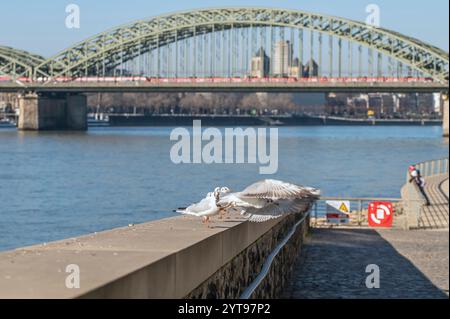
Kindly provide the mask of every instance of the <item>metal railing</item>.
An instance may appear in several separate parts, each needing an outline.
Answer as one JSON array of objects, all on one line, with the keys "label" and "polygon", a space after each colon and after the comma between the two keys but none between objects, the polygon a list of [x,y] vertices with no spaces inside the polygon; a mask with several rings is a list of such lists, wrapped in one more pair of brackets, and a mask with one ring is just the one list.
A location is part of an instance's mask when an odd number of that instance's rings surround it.
[{"label": "metal railing", "polygon": [[[346,201],[350,202],[349,213],[351,221],[349,225],[354,226],[363,226],[365,223],[365,215],[367,211],[369,203],[374,202],[390,202],[394,204],[402,202],[402,198],[364,198],[342,197],[321,197],[320,200],[316,201],[313,207],[312,212],[312,225],[317,226],[320,219],[326,220],[327,208],[327,201]],[[321,224],[326,223],[324,220]]]},{"label": "metal railing", "polygon": [[311,214],[311,210],[307,211],[303,217],[295,224],[289,232],[284,238],[274,249],[267,258],[264,263],[262,269],[255,279],[243,292],[240,297],[240,299],[250,299],[256,290],[267,276],[275,259],[279,253],[285,246],[296,232],[299,226],[303,224]]},{"label": "metal railing", "polygon": [[[449,172],[449,158],[441,158],[443,159],[432,160],[419,163],[414,165],[421,173],[422,177],[430,177],[443,174],[448,174]],[[410,174],[408,171],[407,173],[407,181],[408,183],[410,178]]]},{"label": "metal railing", "polygon": [[[407,216],[408,224],[408,228],[418,228],[423,211],[423,207],[426,202],[415,183],[410,183],[411,176],[409,170],[406,174],[406,183],[401,191],[404,204],[404,209]],[[441,158],[443,159],[432,160],[419,163],[414,165],[420,172],[422,177],[428,178],[440,175],[449,174],[449,158]]]}]

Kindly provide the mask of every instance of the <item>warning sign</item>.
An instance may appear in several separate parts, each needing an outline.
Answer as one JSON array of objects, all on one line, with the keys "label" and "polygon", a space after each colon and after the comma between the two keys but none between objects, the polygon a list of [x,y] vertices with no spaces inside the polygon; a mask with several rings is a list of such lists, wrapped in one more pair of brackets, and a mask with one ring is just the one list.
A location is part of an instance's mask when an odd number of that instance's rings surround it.
[{"label": "warning sign", "polygon": [[348,201],[327,201],[326,204],[326,211],[327,221],[328,223],[339,224],[348,224],[350,221],[350,202]]},{"label": "warning sign", "polygon": [[339,209],[340,211],[345,213],[349,213],[349,203],[345,202],[342,202],[342,203]]}]

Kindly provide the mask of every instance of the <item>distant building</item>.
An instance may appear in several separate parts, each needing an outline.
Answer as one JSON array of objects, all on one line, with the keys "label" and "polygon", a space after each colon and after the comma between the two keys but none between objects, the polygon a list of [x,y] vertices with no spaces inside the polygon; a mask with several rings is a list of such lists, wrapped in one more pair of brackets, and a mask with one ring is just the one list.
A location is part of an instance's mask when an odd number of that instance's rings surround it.
[{"label": "distant building", "polygon": [[260,48],[260,49],[255,55],[252,59],[251,64],[251,77],[258,78],[263,78],[267,76],[269,74],[270,70],[270,60],[268,56],[266,54],[263,48]]},{"label": "distant building", "polygon": [[[314,60],[312,58],[304,67],[303,77],[317,77],[318,75],[319,67],[318,63]],[[311,63],[312,65],[312,71],[310,70],[311,68]]]},{"label": "distant building", "polygon": [[417,102],[418,112],[419,114],[430,115],[434,113],[435,111],[435,100],[433,94],[418,94],[417,97]]},{"label": "distant building", "polygon": [[326,106],[325,110],[328,115],[342,115],[346,113],[347,111],[348,106],[347,101],[348,95],[346,94],[332,93],[328,93],[326,96]]},{"label": "distant building", "polygon": [[372,111],[376,117],[380,117],[382,113],[383,105],[383,101],[382,97],[378,94],[369,94],[369,98],[368,107],[369,111]]},{"label": "distant building", "polygon": [[357,98],[353,100],[354,105],[353,112],[355,115],[359,115],[364,116],[367,114],[368,107],[368,103],[367,99],[361,98]]},{"label": "distant building", "polygon": [[398,112],[402,114],[417,113],[417,102],[416,95],[414,94],[400,94],[399,97],[399,107]]},{"label": "distant building", "polygon": [[303,77],[303,65],[300,65],[299,60],[298,58],[295,58],[291,66],[289,66],[288,71],[288,76],[291,77],[295,78],[299,78]]},{"label": "distant building", "polygon": [[441,99],[441,94],[439,93],[434,93],[434,110],[436,113],[443,114]]},{"label": "distant building", "polygon": [[381,95],[382,101],[382,114],[385,115],[392,116],[395,112],[395,106],[394,95],[392,94],[383,94]]},{"label": "distant building", "polygon": [[16,94],[8,93],[2,93],[4,94],[0,94],[0,112],[12,112],[16,107],[17,109],[18,101],[17,96]]},{"label": "distant building", "polygon": [[436,95],[430,94],[418,94],[414,93],[410,94],[373,93],[367,94],[351,94],[341,93],[339,94],[331,93],[327,95],[326,112],[331,115],[352,116],[366,116],[370,113],[377,118],[391,118],[399,116],[406,117],[414,117],[419,115],[422,117],[435,117],[439,112],[441,104],[439,99]]},{"label": "distant building", "polygon": [[302,67],[296,66],[292,66],[288,68],[290,69],[289,70],[288,75],[289,77],[300,78],[303,76]]},{"label": "distant building", "polygon": [[364,117],[367,115],[368,107],[368,95],[366,94],[360,94],[362,95],[353,96],[349,97],[347,101],[348,107],[348,113],[352,115],[356,115],[360,117]]},{"label": "distant building", "polygon": [[433,94],[425,94],[412,93],[406,94],[399,95],[399,112],[403,114],[415,114],[430,115],[435,113],[436,103],[435,98]]},{"label": "distant building", "polygon": [[272,71],[274,76],[285,77],[289,76],[290,70],[289,68],[292,66],[293,52],[293,45],[288,41],[280,41],[276,43],[275,48],[273,60],[272,62],[273,66],[273,70]]}]

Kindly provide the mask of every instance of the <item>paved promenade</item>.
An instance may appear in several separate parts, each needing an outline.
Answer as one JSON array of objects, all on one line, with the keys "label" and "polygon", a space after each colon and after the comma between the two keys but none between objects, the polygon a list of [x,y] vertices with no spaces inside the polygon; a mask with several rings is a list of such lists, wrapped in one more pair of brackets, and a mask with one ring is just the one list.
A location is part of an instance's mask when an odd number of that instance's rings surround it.
[{"label": "paved promenade", "polygon": [[[448,298],[449,280],[449,231],[416,231],[357,229],[344,228],[326,229],[313,229],[307,241],[305,249],[301,259],[297,264],[291,284],[285,292],[284,298],[307,299],[375,298],[379,299],[418,298]],[[377,264],[380,269],[380,289],[368,289],[365,284],[367,275],[365,271],[368,264]]]},{"label": "paved promenade", "polygon": [[449,179],[448,175],[439,175],[437,176],[426,178],[427,183],[425,187],[426,192],[430,198],[432,205],[427,207],[423,207],[420,220],[419,221],[419,228],[424,229],[435,229],[448,228],[449,226]]}]

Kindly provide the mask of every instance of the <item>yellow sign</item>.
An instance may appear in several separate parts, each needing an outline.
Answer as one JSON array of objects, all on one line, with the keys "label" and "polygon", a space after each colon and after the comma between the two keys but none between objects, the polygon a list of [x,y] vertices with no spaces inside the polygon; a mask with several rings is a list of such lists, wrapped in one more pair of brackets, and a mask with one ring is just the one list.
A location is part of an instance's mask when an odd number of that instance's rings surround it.
[{"label": "yellow sign", "polygon": [[329,223],[336,224],[348,224],[350,221],[350,201],[342,201],[336,200],[338,201],[327,201],[326,204],[327,204],[326,209],[327,222]]},{"label": "yellow sign", "polygon": [[346,204],[343,202],[340,207],[339,210],[345,213],[349,213],[349,210]]}]

